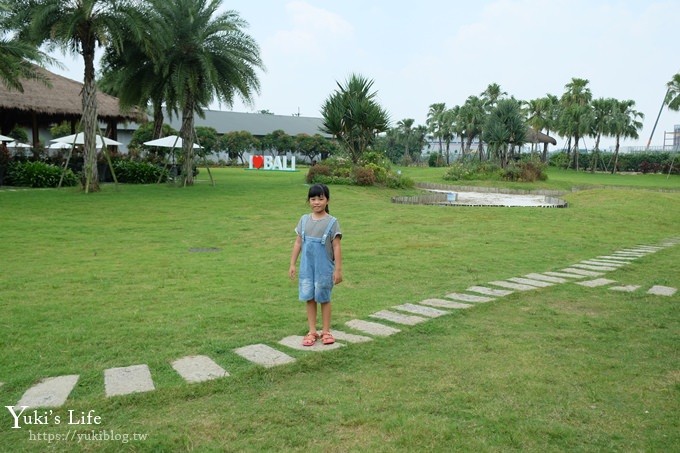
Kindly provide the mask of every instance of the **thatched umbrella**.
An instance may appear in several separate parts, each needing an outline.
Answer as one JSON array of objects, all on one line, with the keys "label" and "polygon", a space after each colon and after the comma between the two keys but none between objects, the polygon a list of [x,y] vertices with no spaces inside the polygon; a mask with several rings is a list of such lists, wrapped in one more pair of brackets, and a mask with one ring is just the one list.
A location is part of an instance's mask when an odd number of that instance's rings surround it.
[{"label": "thatched umbrella", "polygon": [[556,139],[546,134],[536,130],[528,126],[527,139],[527,143],[537,143],[557,145]]},{"label": "thatched umbrella", "polygon": [[[39,127],[48,127],[53,124],[65,121],[70,121],[74,130],[76,122],[82,117],[82,92],[83,84],[36,66],[35,69],[40,75],[43,80],[25,79],[20,80],[24,89],[23,93],[18,91],[8,89],[4,84],[0,84],[0,132],[4,131],[8,132],[17,125],[32,128],[33,143],[37,143],[39,139],[38,132]],[[108,123],[111,138],[116,138],[116,126],[117,122],[135,121],[140,122],[145,118],[138,110],[125,111],[121,110],[118,99],[102,92],[97,92],[98,118]]]}]

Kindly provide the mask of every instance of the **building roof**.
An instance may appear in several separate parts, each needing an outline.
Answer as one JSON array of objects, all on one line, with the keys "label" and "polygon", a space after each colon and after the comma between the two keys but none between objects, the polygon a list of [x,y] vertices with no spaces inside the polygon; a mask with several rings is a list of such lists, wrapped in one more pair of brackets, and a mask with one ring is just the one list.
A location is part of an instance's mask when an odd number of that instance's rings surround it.
[{"label": "building roof", "polygon": [[[0,84],[0,111],[3,115],[7,114],[17,118],[17,122],[21,122],[19,118],[24,118],[28,115],[35,114],[47,120],[79,119],[82,115],[82,92],[83,84],[51,72],[35,65],[35,70],[47,80],[48,84],[41,80],[25,79],[20,80],[24,89],[23,93],[15,90],[8,89],[4,84]],[[98,118],[104,121],[130,121],[139,117],[136,110],[125,112],[121,110],[117,98],[97,90]]]},{"label": "building roof", "polygon": [[[282,130],[291,137],[300,134],[313,135],[317,134],[327,137],[332,137],[321,130],[323,119],[312,117],[276,115],[257,113],[248,113],[211,110],[204,110],[205,118],[195,117],[195,126],[212,127],[220,134],[238,131],[247,131],[256,136],[264,136],[276,130]],[[175,115],[171,118],[165,113],[165,122],[171,125],[174,129],[179,130],[181,126],[181,118]]]}]

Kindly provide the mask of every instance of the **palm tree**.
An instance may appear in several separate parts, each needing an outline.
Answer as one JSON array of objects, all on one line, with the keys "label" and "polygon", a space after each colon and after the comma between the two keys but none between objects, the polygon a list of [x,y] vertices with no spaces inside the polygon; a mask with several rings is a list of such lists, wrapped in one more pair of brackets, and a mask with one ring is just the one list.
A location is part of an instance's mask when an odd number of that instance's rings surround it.
[{"label": "palm tree", "polygon": [[397,122],[397,127],[401,133],[403,138],[403,142],[405,147],[404,156],[407,160],[411,158],[410,153],[409,144],[413,130],[413,125],[415,120],[411,118],[407,118]]},{"label": "palm tree", "polygon": [[443,143],[444,135],[443,116],[446,109],[446,103],[434,103],[429,106],[429,108],[426,120],[426,125],[432,136],[438,140],[439,146],[439,155],[443,156]]},{"label": "palm tree", "polygon": [[599,157],[599,145],[602,135],[609,135],[611,130],[611,123],[613,110],[615,106],[616,100],[611,98],[599,98],[592,101],[593,115],[593,120],[591,124],[591,130],[590,134],[595,137],[595,144],[591,161],[591,172],[595,172],[597,165],[597,160]]},{"label": "palm tree", "polygon": [[510,150],[517,146],[522,146],[526,141],[527,131],[527,127],[525,119],[521,109],[521,102],[512,98],[499,100],[496,105],[491,111],[484,126],[483,138],[489,145],[490,150],[497,159],[503,169],[508,165],[510,154]]},{"label": "palm tree", "polygon": [[7,31],[14,28],[11,22],[11,16],[7,5],[0,4],[0,30],[6,30],[0,38],[0,83],[4,84],[7,88],[23,92],[23,87],[20,79],[41,79],[40,75],[35,69],[34,63],[41,65],[47,62],[54,63],[55,61],[29,42],[23,41],[16,36],[9,36]]},{"label": "palm tree", "polygon": [[500,85],[496,83],[490,83],[487,87],[480,95],[481,99],[483,100],[484,106],[487,112],[490,112],[497,104],[499,100],[506,96],[507,96],[507,92],[502,91]]},{"label": "palm tree", "polygon": [[618,156],[621,138],[630,138],[637,139],[639,136],[639,132],[642,128],[643,124],[640,120],[644,118],[644,114],[635,110],[635,102],[631,100],[618,101],[614,99],[613,104],[613,111],[611,121],[611,134],[615,137],[616,141],[614,157],[614,163],[611,172],[613,175],[616,171],[618,162]]},{"label": "palm tree", "polygon": [[673,77],[667,84],[667,91],[665,99],[665,103],[670,110],[676,111],[680,111],[680,73],[676,73]]},{"label": "palm tree", "polygon": [[156,63],[160,79],[167,82],[164,97],[169,114],[181,114],[182,122],[179,135],[183,138],[183,160],[182,175],[183,185],[193,185],[194,141],[194,114],[203,115],[203,109],[216,99],[232,107],[236,95],[247,104],[252,103],[253,94],[259,92],[260,84],[255,72],[256,68],[264,69],[257,43],[242,30],[248,25],[234,10],[215,15],[221,4],[221,0],[148,0],[154,10],[155,31],[160,42]]},{"label": "palm tree", "polygon": [[82,95],[82,104],[83,112],[81,122],[84,134],[84,166],[83,187],[86,192],[99,190],[98,174],[96,160],[97,102],[94,61],[96,47],[111,46],[120,50],[121,38],[121,25],[126,23],[126,32],[137,30],[147,24],[140,20],[133,3],[122,0],[80,0],[76,2],[68,0],[8,0],[14,13],[13,21],[24,24],[19,35],[30,43],[37,45],[47,43],[49,49],[58,47],[73,54],[82,54],[84,65],[84,75]]},{"label": "palm tree", "polygon": [[465,153],[469,153],[472,143],[475,138],[479,138],[479,159],[482,160],[483,156],[483,152],[481,135],[486,116],[482,99],[476,96],[469,96],[464,104],[460,107],[458,119],[461,128],[466,139]]},{"label": "palm tree", "polygon": [[389,115],[376,101],[377,93],[371,91],[374,82],[357,74],[352,74],[344,85],[337,83],[338,89],[326,99],[322,106],[323,131],[336,137],[347,152],[354,164],[358,164],[365,151],[372,145],[378,133],[387,131],[389,127]]},{"label": "palm tree", "polygon": [[[572,78],[571,82],[565,84],[565,91],[560,100],[562,114],[560,120],[561,128],[562,132],[569,136],[574,138],[574,152],[573,157],[576,170],[579,170],[579,140],[589,132],[592,115],[592,110],[590,104],[592,97],[591,89],[587,87],[589,80],[577,78]],[[567,154],[569,158],[569,149]]]}]

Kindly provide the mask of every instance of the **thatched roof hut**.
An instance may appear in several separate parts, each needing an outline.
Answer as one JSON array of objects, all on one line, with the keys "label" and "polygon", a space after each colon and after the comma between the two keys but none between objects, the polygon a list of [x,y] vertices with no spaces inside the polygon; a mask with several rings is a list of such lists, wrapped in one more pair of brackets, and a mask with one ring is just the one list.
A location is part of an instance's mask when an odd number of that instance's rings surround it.
[{"label": "thatched roof hut", "polygon": [[[70,121],[73,126],[79,121],[82,115],[82,92],[83,84],[51,72],[43,68],[36,67],[36,71],[43,76],[47,82],[40,80],[25,79],[21,80],[24,89],[23,93],[15,90],[10,90],[0,82],[0,133],[9,133],[14,126],[18,125],[31,128],[33,132],[33,143],[38,141],[38,129],[42,127],[46,128],[63,121]],[[136,109],[128,112],[122,111],[117,98],[97,91],[98,119],[107,123],[111,138],[115,138],[117,122],[139,121],[143,118]]]},{"label": "thatched roof hut", "polygon": [[553,145],[557,145],[556,139],[546,134],[536,130],[528,126],[528,129],[526,138],[528,143],[540,143],[544,144],[548,143]]}]

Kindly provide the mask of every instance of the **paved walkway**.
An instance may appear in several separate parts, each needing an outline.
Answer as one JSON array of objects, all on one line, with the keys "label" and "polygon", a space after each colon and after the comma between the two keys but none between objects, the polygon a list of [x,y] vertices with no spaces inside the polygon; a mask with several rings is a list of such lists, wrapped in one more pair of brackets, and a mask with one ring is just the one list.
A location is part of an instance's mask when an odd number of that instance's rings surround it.
[{"label": "paved walkway", "polygon": [[[572,283],[588,287],[606,287],[610,290],[624,292],[646,291],[649,295],[671,297],[677,292],[677,288],[657,285],[645,289],[633,284],[623,284],[603,276],[640,258],[680,243],[680,238],[671,238],[657,245],[641,245],[577,263],[555,272],[531,273],[526,275],[469,287],[464,290],[447,294],[440,298],[426,299],[414,304],[410,303],[398,305],[369,315],[370,320],[354,319],[344,323],[351,332],[332,330],[337,342],[327,347],[319,342],[310,348],[301,346],[302,336],[289,336],[280,340],[276,348],[262,343],[248,345],[235,349],[234,353],[259,366],[273,367],[294,362],[296,358],[288,354],[289,350],[311,352],[328,352],[342,348],[350,344],[357,344],[400,333],[402,329],[449,314],[452,310],[473,308],[476,304],[491,302],[518,291],[531,291],[559,284]],[[151,371],[145,363],[104,370],[104,386],[106,398],[155,390]],[[44,378],[27,390],[16,405],[32,407],[60,407],[65,403],[79,379],[79,374]],[[171,363],[172,368],[188,383],[196,383],[228,377],[229,373],[208,356],[184,356]]]}]

